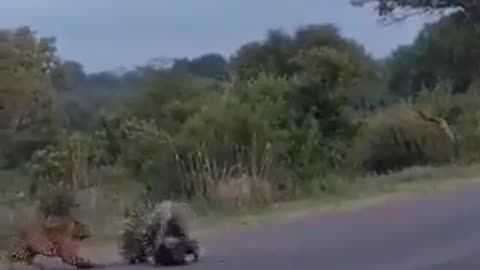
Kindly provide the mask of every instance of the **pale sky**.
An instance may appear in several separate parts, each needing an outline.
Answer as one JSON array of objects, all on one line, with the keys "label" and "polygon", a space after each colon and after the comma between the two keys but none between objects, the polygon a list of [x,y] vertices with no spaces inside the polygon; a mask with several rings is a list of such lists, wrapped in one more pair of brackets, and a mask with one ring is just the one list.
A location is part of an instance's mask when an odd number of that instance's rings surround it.
[{"label": "pale sky", "polygon": [[400,24],[386,27],[377,24],[375,12],[369,7],[359,8],[350,7],[348,0],[153,0],[15,0],[0,0],[0,28],[29,25],[42,36],[56,36],[60,57],[80,61],[87,71],[91,72],[116,68],[120,66],[131,68],[145,63],[154,57],[194,57],[205,53],[216,52],[228,56],[246,42],[263,39],[268,29],[281,28],[287,31],[291,31],[300,26],[313,23],[335,23],[345,36],[354,38],[366,47],[367,51],[378,57],[385,56],[398,45],[412,42],[423,24],[423,18],[412,18]]}]

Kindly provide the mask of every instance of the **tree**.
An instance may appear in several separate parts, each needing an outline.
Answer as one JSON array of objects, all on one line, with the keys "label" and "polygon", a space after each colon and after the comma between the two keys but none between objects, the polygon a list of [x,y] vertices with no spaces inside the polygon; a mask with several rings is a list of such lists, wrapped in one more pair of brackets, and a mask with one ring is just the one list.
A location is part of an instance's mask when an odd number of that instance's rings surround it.
[{"label": "tree", "polygon": [[469,87],[479,74],[478,64],[480,63],[480,54],[477,49],[480,45],[480,33],[475,30],[474,27],[459,14],[453,14],[442,18],[437,22],[426,25],[417,37],[412,45],[402,46],[395,50],[388,60],[388,66],[390,74],[389,83],[390,89],[400,96],[411,96],[420,91],[425,87],[432,90],[438,83],[448,84],[454,93],[461,93],[467,91]]},{"label": "tree", "polygon": [[283,108],[277,111],[274,123],[275,129],[286,138],[278,141],[287,142],[281,159],[303,179],[309,179],[337,166],[355,129],[344,109],[357,106],[370,97],[369,84],[375,81],[379,65],[365,52],[365,49],[353,40],[343,37],[335,25],[325,24],[321,25],[307,25],[296,30],[292,36],[278,30],[269,31],[264,42],[252,42],[242,46],[231,60],[232,66],[241,81],[246,81],[253,84],[265,75],[283,78],[288,82],[287,88],[281,96]]},{"label": "tree", "polygon": [[37,38],[34,32],[27,27],[22,27],[15,30],[0,30],[0,79],[2,83],[0,87],[0,133],[2,140],[3,149],[8,152],[7,147],[22,145],[26,142],[36,142],[51,138],[51,133],[55,125],[52,102],[50,76],[58,61],[55,55],[54,38]]},{"label": "tree", "polygon": [[375,8],[382,21],[387,22],[398,21],[414,15],[425,14],[443,14],[449,11],[457,11],[463,13],[468,19],[477,24],[480,23],[480,2],[475,0],[448,0],[444,1],[432,0],[351,0],[351,4],[355,6],[363,6],[371,3],[375,3]]},{"label": "tree", "polygon": [[60,90],[71,90],[76,88],[80,85],[86,80],[87,76],[84,71],[83,67],[80,63],[73,61],[64,61],[58,65],[56,69],[52,73],[52,82],[55,89]]},{"label": "tree", "polygon": [[259,74],[261,70],[266,68],[260,63],[264,61],[263,48],[261,42],[251,42],[244,45],[239,49],[234,57],[230,61],[231,64],[237,75],[242,79],[255,77]]},{"label": "tree", "polygon": [[[209,53],[211,54],[206,54],[199,57],[195,58],[190,61],[187,60],[186,66],[186,70],[192,74],[208,78],[214,79],[221,80],[225,79],[228,74],[228,62],[222,55],[214,53]],[[175,64],[173,68],[175,70]]]},{"label": "tree", "polygon": [[189,74],[175,72],[171,70],[158,70],[148,76],[145,80],[145,85],[146,93],[131,103],[128,110],[132,115],[147,119],[154,119],[164,129],[170,132],[175,131],[195,112],[199,109],[199,101],[202,105],[206,101],[214,88],[210,80],[206,80]]},{"label": "tree", "polygon": [[0,88],[0,124],[3,131],[21,132],[21,130],[30,129],[31,133],[36,128],[41,128],[40,124],[49,113],[51,98],[49,93],[50,87],[50,83],[48,75],[53,68],[56,60],[54,54],[53,39],[37,39],[34,34],[30,29],[25,27],[12,31],[4,30],[0,32],[0,62],[2,66],[0,70],[0,77],[2,81]]},{"label": "tree", "polygon": [[302,67],[295,62],[295,58],[304,51],[308,51],[314,48],[333,48],[337,50],[344,51],[354,58],[371,64],[373,61],[365,52],[364,48],[354,41],[341,36],[337,27],[329,23],[324,25],[309,25],[299,28],[293,35],[289,35],[279,30],[272,30],[268,32],[267,39],[263,42],[252,42],[242,46],[231,60],[231,65],[241,79],[247,79],[255,77],[259,74],[266,73],[276,76],[283,76],[290,77],[303,71]]}]

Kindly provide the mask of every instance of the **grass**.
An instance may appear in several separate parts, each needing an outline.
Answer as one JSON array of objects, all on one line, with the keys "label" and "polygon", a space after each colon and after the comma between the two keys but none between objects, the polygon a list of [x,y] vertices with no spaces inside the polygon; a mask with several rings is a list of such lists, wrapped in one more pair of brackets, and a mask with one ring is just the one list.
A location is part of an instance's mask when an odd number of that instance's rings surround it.
[{"label": "grass", "polygon": [[198,219],[197,235],[205,237],[237,229],[246,228],[265,225],[269,223],[286,219],[299,218],[328,211],[348,211],[381,203],[387,200],[398,199],[404,199],[428,193],[447,191],[470,184],[480,183],[480,165],[460,166],[453,165],[441,167],[416,167],[388,175],[382,176],[374,176],[358,179],[354,183],[343,186],[336,194],[321,194],[304,199],[279,203],[258,209],[252,209],[240,212],[222,213],[215,212]]},{"label": "grass", "polygon": [[[386,200],[407,198],[421,194],[446,191],[469,184],[480,183],[480,164],[468,166],[420,167],[411,168],[397,173],[383,176],[373,176],[356,179],[336,189],[334,193],[326,194],[318,193],[304,199],[273,204],[265,207],[254,207],[247,209],[231,211],[211,211],[197,218],[194,234],[200,238],[216,236],[229,231],[250,228],[264,225],[274,222],[288,219],[299,218],[328,211],[348,211],[380,203]],[[117,237],[120,228],[121,212],[118,208],[118,200],[106,202],[97,201],[94,209],[86,209],[82,215],[95,229],[95,238],[87,242],[92,246],[105,245],[117,245],[114,241]],[[105,198],[105,193],[100,193],[99,198]],[[2,234],[7,235],[5,229]],[[0,242],[5,242],[2,238]]]}]

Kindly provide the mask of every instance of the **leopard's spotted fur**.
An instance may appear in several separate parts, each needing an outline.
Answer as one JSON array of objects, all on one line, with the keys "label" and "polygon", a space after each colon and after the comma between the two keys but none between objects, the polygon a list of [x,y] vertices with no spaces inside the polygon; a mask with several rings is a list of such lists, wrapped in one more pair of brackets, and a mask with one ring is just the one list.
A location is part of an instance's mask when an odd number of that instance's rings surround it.
[{"label": "leopard's spotted fur", "polygon": [[68,220],[52,220],[47,219],[30,223],[23,227],[16,242],[8,253],[8,258],[11,263],[22,262],[32,265],[34,259],[37,255],[41,255],[49,257],[60,257],[64,263],[80,268],[91,268],[95,265],[89,260],[79,256],[79,246],[81,241],[90,237],[91,233],[89,227],[85,224],[76,220],[66,219]]}]

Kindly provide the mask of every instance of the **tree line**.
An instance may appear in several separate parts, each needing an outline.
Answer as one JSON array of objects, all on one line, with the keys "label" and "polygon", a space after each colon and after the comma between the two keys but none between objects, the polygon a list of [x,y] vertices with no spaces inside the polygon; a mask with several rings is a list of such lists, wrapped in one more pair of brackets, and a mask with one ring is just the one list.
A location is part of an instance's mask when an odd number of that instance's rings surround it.
[{"label": "tree line", "polygon": [[89,173],[102,168],[120,168],[156,196],[209,200],[243,197],[247,200],[270,201],[304,195],[315,191],[331,193],[337,183],[331,175],[347,175],[352,179],[371,173],[386,173],[412,166],[476,162],[480,153],[478,128],[479,118],[478,66],[480,61],[478,20],[479,6],[471,1],[444,1],[356,0],[353,5],[374,5],[380,19],[393,21],[420,13],[442,13],[440,19],[425,26],[412,44],[399,47],[384,59],[374,59],[358,41],[343,36],[334,24],[307,25],[299,28],[291,34],[275,29],[267,31],[265,40],[244,44],[229,59],[217,53],[209,53],[192,59],[184,58],[174,59],[171,65],[147,65],[119,74],[111,72],[86,73],[80,63],[57,57],[54,38],[40,38],[28,27],[0,31],[0,129],[1,141],[0,164],[4,170],[21,170],[32,178],[32,193],[49,184],[68,183],[76,186],[89,185]]}]

